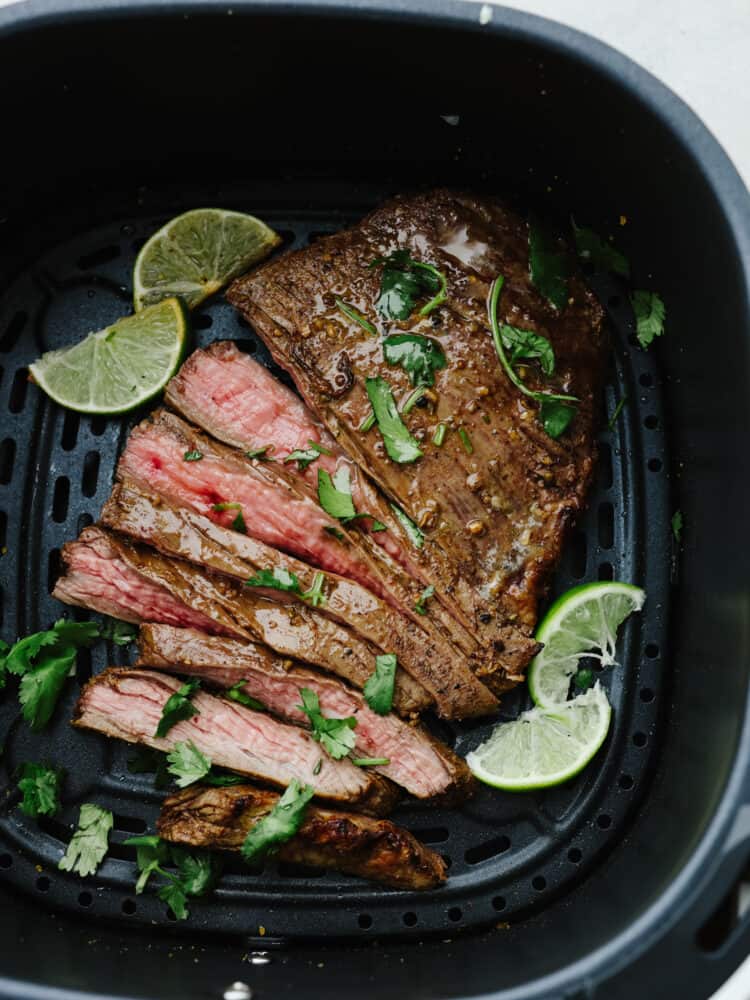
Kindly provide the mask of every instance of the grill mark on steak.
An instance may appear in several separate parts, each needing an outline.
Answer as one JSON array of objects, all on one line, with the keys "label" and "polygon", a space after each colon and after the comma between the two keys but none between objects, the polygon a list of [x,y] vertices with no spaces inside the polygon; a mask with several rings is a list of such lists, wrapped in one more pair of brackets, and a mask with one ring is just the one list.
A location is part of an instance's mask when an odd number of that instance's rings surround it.
[{"label": "grill mark on steak", "polygon": [[[604,363],[603,311],[577,274],[570,279],[570,303],[559,315],[533,288],[528,273],[528,229],[526,221],[488,200],[439,191],[386,203],[353,229],[320,239],[304,250],[291,252],[233,283],[227,296],[262,336],[277,362],[291,372],[303,397],[348,453],[419,523],[430,500],[439,504],[434,526],[425,528],[426,542],[420,554],[437,588],[450,592],[487,646],[496,644],[505,672],[485,666],[485,681],[495,687],[522,678],[523,668],[537,648],[530,637],[539,600],[560,550],[566,525],[582,507],[594,462],[594,404]],[[412,409],[407,422],[412,433],[425,443],[423,459],[401,467],[388,459],[377,431],[364,435],[356,430],[371,408],[364,387],[364,376],[382,374],[400,399],[411,387],[407,373],[384,363],[379,342],[334,309],[333,297],[342,297],[368,316],[374,316],[381,275],[368,267],[372,260],[399,248],[444,270],[448,279],[449,302],[439,310],[440,331],[437,335],[430,316],[392,324],[391,329],[438,336],[449,363],[436,374],[436,411]],[[535,330],[551,340],[558,364],[553,386],[581,399],[577,416],[563,439],[553,442],[538,424],[536,408],[506,377],[496,358],[486,315],[486,301],[492,279],[500,272],[506,279],[499,307],[500,321]],[[342,399],[334,399],[309,372],[324,376],[333,355],[345,350],[355,375],[355,385]],[[428,444],[439,421],[455,428],[441,449]],[[467,456],[455,431],[459,425],[469,433],[475,451]],[[479,535],[466,530],[471,521],[481,522]],[[532,370],[527,382],[537,388]]]},{"label": "grill mark on steak", "polygon": [[379,715],[370,709],[362,695],[335,679],[276,657],[265,647],[210,637],[191,629],[180,629],[159,625],[143,625],[140,632],[138,665],[199,677],[222,688],[228,688],[244,680],[244,692],[261,702],[269,711],[296,725],[309,726],[309,719],[299,707],[301,688],[306,687],[317,693],[323,714],[332,718],[356,717],[356,756],[389,759],[391,763],[374,768],[418,798],[439,798],[445,803],[460,801],[474,791],[474,781],[465,762],[435,740],[423,728],[407,724],[393,714]]},{"label": "grill mark on steak", "polygon": [[72,721],[75,726],[168,752],[178,743],[190,741],[215,764],[284,788],[294,778],[313,787],[316,795],[331,801],[347,803],[375,815],[386,814],[393,806],[397,797],[395,787],[379,775],[368,773],[345,760],[332,760],[304,730],[280,722],[265,713],[253,711],[236,703],[200,691],[193,696],[192,703],[199,713],[175,724],[164,738],[154,737],[166,700],[182,686],[179,679],[151,671],[132,668],[110,668],[87,682],[79,698]]},{"label": "grill mark on steak", "polygon": [[[411,833],[386,820],[324,809],[309,805],[301,828],[294,837],[279,847],[277,856],[284,861],[337,870],[399,889],[424,890],[434,888],[446,881],[446,865],[438,854],[420,843]],[[250,829],[270,812],[279,799],[278,794],[250,785],[225,788],[192,787],[165,798],[157,825],[160,836],[174,843],[209,849],[239,850]]]}]

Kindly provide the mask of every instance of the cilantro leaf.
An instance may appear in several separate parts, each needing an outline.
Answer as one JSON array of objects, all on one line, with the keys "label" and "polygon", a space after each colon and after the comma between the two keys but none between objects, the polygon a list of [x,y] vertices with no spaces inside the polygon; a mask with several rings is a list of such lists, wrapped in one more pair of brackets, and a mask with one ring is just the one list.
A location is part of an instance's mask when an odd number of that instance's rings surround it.
[{"label": "cilantro leaf", "polygon": [[423,453],[403,422],[397,409],[391,388],[388,382],[380,377],[366,377],[366,390],[389,457],[400,464],[412,462],[421,457]]},{"label": "cilantro leaf", "polygon": [[274,446],[270,444],[259,448],[244,452],[247,458],[268,461],[274,461],[274,459],[268,454],[274,450]]},{"label": "cilantro leaf", "polygon": [[364,757],[362,758],[350,758],[351,763],[356,766],[364,767],[371,766],[385,766],[390,764],[390,758],[380,758]]},{"label": "cilantro leaf", "polygon": [[321,713],[318,695],[311,689],[305,687],[300,689],[300,694],[302,698],[302,705],[297,706],[300,710],[304,711],[311,723],[313,738],[320,743],[334,759],[340,759],[348,755],[354,747],[356,740],[353,730],[357,724],[355,717],[339,718],[326,718]]},{"label": "cilantro leaf", "polygon": [[627,279],[630,275],[630,267],[628,259],[610,242],[604,240],[589,228],[576,226],[575,220],[571,220],[576,247],[579,258],[592,264],[596,270],[613,272]]},{"label": "cilantro leaf", "polygon": [[545,431],[552,439],[557,439],[567,430],[577,411],[575,406],[553,399],[542,398],[540,408],[540,418]]},{"label": "cilantro leaf", "polygon": [[444,302],[447,297],[447,281],[444,275],[433,265],[417,261],[410,257],[407,250],[400,249],[385,257],[380,257],[369,264],[370,268],[383,265],[380,292],[376,304],[377,311],[386,319],[408,319],[421,293],[426,292],[434,296],[419,310],[419,317],[425,316]]},{"label": "cilantro leaf", "polygon": [[265,707],[260,701],[250,696],[244,691],[244,687],[247,683],[247,679],[242,679],[225,691],[226,697],[246,707],[260,711],[264,711]]},{"label": "cilantro leaf", "polygon": [[678,509],[673,515],[671,519],[671,526],[673,537],[677,543],[681,543],[684,520],[682,511]]},{"label": "cilantro leaf", "polygon": [[57,633],[53,630],[37,632],[19,640],[12,646],[5,656],[5,665],[7,670],[16,675],[23,675],[34,666],[33,662],[43,647],[56,644],[58,640]]},{"label": "cilantro leaf", "polygon": [[635,290],[631,297],[631,303],[634,310],[636,321],[636,335],[641,347],[646,351],[655,338],[663,335],[666,312],[666,308],[661,298],[657,293],[643,290]]},{"label": "cilantro leaf", "polygon": [[255,574],[246,581],[246,586],[262,588],[268,588],[302,595],[302,590],[298,577],[292,572],[282,567],[275,567],[271,570],[267,569],[257,570]]},{"label": "cilantro leaf", "polygon": [[247,528],[241,509],[231,523],[231,528],[236,531],[243,534],[247,534]]},{"label": "cilantro leaf", "polygon": [[503,342],[506,349],[510,351],[510,363],[515,364],[521,359],[538,359],[542,370],[545,375],[550,376],[554,373],[555,363],[554,351],[550,342],[547,338],[530,330],[524,330],[504,323],[500,329]]},{"label": "cilantro leaf", "polygon": [[224,512],[234,510],[241,512],[242,508],[241,504],[237,502],[222,502],[220,503],[216,503],[212,505],[212,510],[216,512]]},{"label": "cilantro leaf", "polygon": [[377,336],[377,330],[374,325],[352,306],[339,298],[335,298],[335,303],[338,309],[348,318],[360,326],[372,335]]},{"label": "cilantro leaf", "polygon": [[309,438],[308,443],[309,447],[320,454],[325,455],[330,457],[334,454],[330,449],[315,441]]},{"label": "cilantro leaf", "polygon": [[211,766],[211,760],[199,750],[191,740],[187,742],[178,742],[173,749],[167,756],[169,763],[169,772],[175,777],[178,787],[183,788],[200,780],[209,773]]},{"label": "cilantro leaf", "polygon": [[391,502],[390,506],[396,518],[411,542],[417,549],[421,549],[424,543],[424,535],[418,527],[401,508]]},{"label": "cilantro leaf", "polygon": [[192,450],[190,451],[186,451],[183,456],[184,461],[188,462],[192,462],[202,460],[203,454],[198,450]]},{"label": "cilantro leaf", "polygon": [[366,682],[363,689],[363,693],[369,707],[378,714],[383,715],[389,713],[392,706],[397,664],[397,658],[395,654],[383,654],[376,656],[375,671]]},{"label": "cilantro leaf", "polygon": [[284,464],[296,461],[298,466],[298,471],[305,471],[307,467],[319,458],[320,454],[314,449],[301,450],[297,449],[290,453],[284,460]]},{"label": "cilantro leaf", "polygon": [[182,888],[187,896],[201,896],[213,889],[221,871],[221,860],[218,856],[207,851],[200,851],[191,852],[172,844],[170,850],[171,858],[178,870]]},{"label": "cilantro leaf", "polygon": [[65,645],[56,643],[45,648],[44,656],[39,665],[26,672],[22,678],[19,690],[19,700],[22,706],[22,714],[25,721],[36,731],[43,729],[52,716],[64,684],[76,662],[76,648],[72,645]]},{"label": "cilantro leaf", "polygon": [[458,427],[458,434],[464,449],[467,455],[472,455],[474,451],[473,445],[470,437],[467,431],[462,427]]},{"label": "cilantro leaf", "polygon": [[331,516],[341,520],[354,517],[357,513],[353,503],[348,468],[343,466],[335,473],[333,480],[325,469],[318,469],[318,499],[323,510]]},{"label": "cilantro leaf", "polygon": [[247,779],[245,777],[232,773],[217,771],[213,768],[209,773],[202,778],[201,782],[206,785],[217,787],[223,787],[236,785],[246,783]]},{"label": "cilantro leaf", "polygon": [[[187,897],[204,895],[214,887],[221,870],[221,860],[216,856],[204,851],[189,852],[177,846],[168,844],[156,835],[144,835],[130,838],[123,843],[136,848],[137,864],[140,873],[135,888],[136,894],[142,893],[152,874],[161,875],[167,882],[157,890],[157,895],[171,908],[175,916],[180,920],[188,918]],[[172,863],[177,869],[176,873],[165,870],[164,865]]]},{"label": "cilantro leaf", "polygon": [[135,887],[136,894],[141,894],[145,888],[151,875],[156,872],[165,874],[160,867],[168,861],[169,853],[169,846],[157,835],[142,835],[129,838],[123,842],[125,846],[134,846],[136,850],[137,865],[140,874]]},{"label": "cilantro leaf", "polygon": [[140,746],[135,749],[134,755],[127,760],[127,766],[129,773],[135,774],[142,773],[154,773],[154,788],[158,790],[166,788],[170,781],[169,773],[167,767],[167,759],[163,753],[147,747]]},{"label": "cilantro leaf", "polygon": [[[306,591],[301,595],[304,600],[308,601],[312,607],[323,607],[327,604],[327,599],[324,592],[324,586],[326,578],[324,573],[318,571],[314,575],[310,589]],[[372,531],[385,529],[384,525],[380,529],[376,526],[380,523],[376,521],[373,526]]]},{"label": "cilantro leaf", "polygon": [[433,386],[435,381],[435,371],[445,368],[446,364],[445,354],[440,344],[432,338],[414,334],[394,334],[383,340],[383,354],[388,365],[399,366],[408,373],[414,386]]},{"label": "cilantro leaf", "polygon": [[200,680],[190,680],[183,685],[167,699],[163,707],[161,717],[154,735],[158,738],[164,738],[173,726],[179,722],[191,718],[199,713],[190,700],[200,688]]},{"label": "cilantro leaf", "polygon": [[425,588],[414,606],[414,610],[421,615],[427,615],[426,602],[434,596],[435,588],[432,584]]},{"label": "cilantro leaf", "polygon": [[241,849],[242,854],[246,861],[251,861],[264,854],[275,846],[292,838],[302,825],[307,804],[313,796],[314,790],[311,786],[303,785],[293,778],[288,787],[271,811],[254,825],[247,835]]},{"label": "cilantro leaf", "polygon": [[54,815],[60,810],[59,794],[63,778],[63,772],[47,766],[29,762],[22,765],[17,786],[22,795],[22,799],[19,805],[20,810],[32,818],[36,818],[40,815]]},{"label": "cilantro leaf", "polygon": [[628,395],[624,394],[617,403],[617,404],[608,422],[608,428],[611,432],[614,430],[617,420],[628,400]]},{"label": "cilantro leaf", "polygon": [[114,619],[108,619],[101,625],[100,632],[100,638],[111,641],[115,644],[121,646],[127,645],[136,640],[138,633],[138,627],[130,623]]},{"label": "cilantro leaf", "polygon": [[89,647],[102,636],[104,626],[97,622],[77,622],[65,619],[60,619],[53,625],[52,629],[58,641],[77,646]]},{"label": "cilantro leaf", "polygon": [[562,310],[567,303],[568,291],[569,262],[567,254],[556,239],[544,228],[538,219],[532,218],[529,224],[529,264],[531,281],[548,302],[558,310]]},{"label": "cilantro leaf", "polygon": [[73,871],[84,877],[95,873],[108,850],[108,837],[113,825],[113,816],[111,812],[93,803],[83,803],[80,808],[79,825],[70,842],[67,851],[58,864],[59,869],[66,871]]}]

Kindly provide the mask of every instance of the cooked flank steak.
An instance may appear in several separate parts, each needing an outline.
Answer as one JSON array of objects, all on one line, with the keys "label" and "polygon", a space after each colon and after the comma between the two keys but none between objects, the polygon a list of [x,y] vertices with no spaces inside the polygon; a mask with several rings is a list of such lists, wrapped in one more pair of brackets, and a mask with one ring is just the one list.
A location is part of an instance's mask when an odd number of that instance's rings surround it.
[{"label": "cooked flank steak", "polygon": [[318,797],[378,815],[389,813],[399,796],[394,786],[371,770],[353,765],[348,759],[333,760],[305,730],[279,722],[266,713],[249,709],[233,701],[198,692],[190,701],[198,713],[173,725],[164,737],[155,736],[166,701],[182,687],[181,680],[152,671],[130,668],[110,668],[87,683],[78,701],[73,721],[76,726],[163,751],[172,751],[178,743],[191,743],[214,764],[285,788],[294,778],[312,787]]},{"label": "cooked flank steak", "polygon": [[306,727],[310,725],[308,717],[300,707],[302,687],[317,694],[321,711],[328,718],[355,718],[355,757],[388,760],[374,768],[418,798],[439,798],[444,802],[461,800],[474,791],[474,780],[465,762],[419,727],[408,724],[393,714],[379,715],[369,707],[364,697],[337,679],[278,658],[265,646],[205,635],[197,631],[161,625],[143,625],[139,637],[140,665],[198,678],[225,690],[244,681],[242,691],[264,705],[267,710],[289,722]]},{"label": "cooked flank steak", "polygon": [[[539,601],[560,551],[566,528],[583,504],[594,464],[595,400],[602,373],[605,347],[600,306],[575,272],[568,278],[567,303],[559,312],[534,288],[529,272],[529,224],[494,201],[441,191],[410,198],[397,198],[371,213],[358,225],[278,258],[232,284],[227,296],[264,339],[275,360],[291,374],[303,398],[339,443],[422,530],[425,542],[416,555],[438,593],[450,595],[457,612],[485,645],[497,649],[502,670],[494,660],[480,672],[497,691],[523,678],[523,670],[536,648],[531,636]],[[554,350],[555,370],[549,378],[532,362],[523,371],[528,387],[573,395],[580,401],[570,427],[555,440],[547,434],[538,419],[538,405],[514,386],[497,360],[486,307],[492,282],[499,274],[505,279],[498,307],[499,323],[545,336]],[[435,366],[427,406],[413,406],[403,419],[413,443],[401,449],[401,462],[388,456],[388,435],[377,425],[365,433],[359,429],[372,412],[365,379],[378,377],[388,384],[370,384],[371,393],[382,401],[386,389],[400,402],[414,390],[407,366],[385,360],[384,335],[428,336],[433,359],[441,349],[445,366]],[[418,262],[434,266],[447,278],[447,301],[424,316],[415,308],[405,320],[383,320],[382,265],[370,266],[399,249]],[[377,328],[375,336],[337,306],[337,299]],[[432,443],[441,426],[446,428],[441,447]]]},{"label": "cooked flank steak", "polygon": [[[284,861],[332,869],[402,889],[423,890],[437,887],[446,880],[446,865],[438,854],[420,843],[411,833],[386,820],[310,806],[297,834],[279,847],[277,856]],[[159,834],[168,841],[188,846],[239,851],[248,833],[278,802],[279,794],[247,784],[224,788],[190,787],[165,799],[157,825]]]}]

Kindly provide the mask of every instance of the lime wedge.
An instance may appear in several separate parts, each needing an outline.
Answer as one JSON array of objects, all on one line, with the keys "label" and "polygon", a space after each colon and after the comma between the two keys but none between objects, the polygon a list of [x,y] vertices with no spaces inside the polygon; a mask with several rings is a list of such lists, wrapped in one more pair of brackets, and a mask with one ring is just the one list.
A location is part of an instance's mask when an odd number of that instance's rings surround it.
[{"label": "lime wedge", "polygon": [[578,586],[568,591],[553,604],[537,630],[536,638],[545,645],[531,663],[528,673],[529,691],[536,705],[547,708],[566,702],[571,678],[576,672],[580,658],[585,655],[599,660],[604,667],[615,664],[615,648],[618,628],[630,614],[642,608],[646,598],[645,592],[636,586],[617,582],[599,582]]},{"label": "lime wedge", "polygon": [[611,716],[611,709],[603,689],[598,683],[589,691],[554,709],[534,708],[513,721],[499,724],[488,739],[466,758],[471,771],[482,782],[507,791],[525,791],[549,787],[563,783],[578,774],[600,748],[608,732]]},{"label": "lime wedge", "polygon": [[179,367],[184,351],[188,329],[188,315],[180,299],[171,297],[133,316],[124,318],[99,332],[92,333],[73,347],[47,352],[29,367],[33,379],[50,397],[62,406],[85,413],[116,414],[128,411],[158,393]]},{"label": "lime wedge", "polygon": [[189,211],[171,220],[148,240],[136,259],[133,277],[135,310],[139,310],[167,297],[180,296],[191,309],[228,282],[268,255],[281,241],[280,237],[263,222],[252,216],[236,212],[207,208]]}]

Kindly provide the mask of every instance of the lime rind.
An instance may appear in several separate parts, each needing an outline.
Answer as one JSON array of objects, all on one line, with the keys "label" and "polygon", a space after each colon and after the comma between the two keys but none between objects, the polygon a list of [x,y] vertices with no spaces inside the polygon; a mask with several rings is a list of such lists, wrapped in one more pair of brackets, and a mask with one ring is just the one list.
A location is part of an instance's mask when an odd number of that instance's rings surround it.
[{"label": "lime rind", "polygon": [[133,316],[126,317],[100,331],[92,333],[74,346],[48,352],[29,367],[33,379],[45,393],[62,406],[84,413],[111,415],[127,412],[150,399],[160,391],[178,368],[185,351],[189,323],[184,304],[177,297],[165,300]]},{"label": "lime rind", "polygon": [[498,725],[485,743],[467,755],[467,762],[473,774],[481,781],[496,788],[508,791],[530,791],[555,786],[567,781],[579,774],[599,750],[606,739],[611,720],[611,708],[603,688],[598,683],[587,692],[553,710],[536,707],[524,713],[516,720]]},{"label": "lime rind", "polygon": [[179,295],[191,309],[220,289],[225,284],[268,255],[281,241],[279,236],[261,220],[246,214],[220,209],[203,208],[191,210],[171,220],[148,240],[137,257],[133,276],[135,309],[140,310],[166,297]]}]

